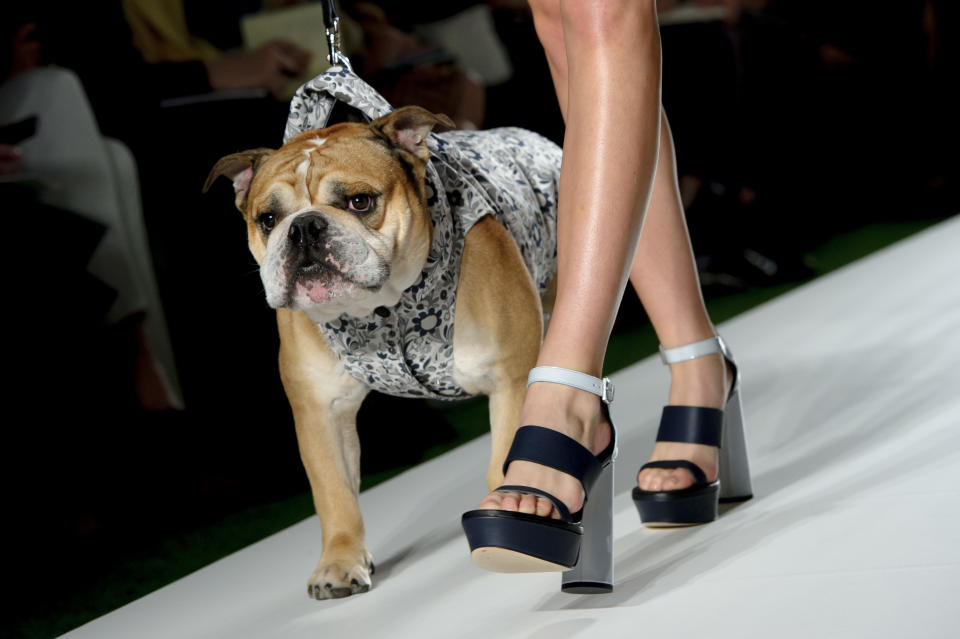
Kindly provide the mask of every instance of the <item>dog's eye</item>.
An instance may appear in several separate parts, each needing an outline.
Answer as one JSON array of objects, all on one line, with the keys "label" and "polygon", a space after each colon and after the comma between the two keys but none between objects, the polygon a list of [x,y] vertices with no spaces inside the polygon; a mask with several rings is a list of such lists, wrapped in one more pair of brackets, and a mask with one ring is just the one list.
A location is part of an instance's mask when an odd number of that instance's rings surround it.
[{"label": "dog's eye", "polygon": [[368,194],[358,194],[347,197],[347,206],[348,210],[362,213],[369,212],[373,206],[374,198]]},{"label": "dog's eye", "polygon": [[272,213],[264,213],[257,218],[258,223],[265,233],[269,233],[276,225],[277,221],[276,215]]}]

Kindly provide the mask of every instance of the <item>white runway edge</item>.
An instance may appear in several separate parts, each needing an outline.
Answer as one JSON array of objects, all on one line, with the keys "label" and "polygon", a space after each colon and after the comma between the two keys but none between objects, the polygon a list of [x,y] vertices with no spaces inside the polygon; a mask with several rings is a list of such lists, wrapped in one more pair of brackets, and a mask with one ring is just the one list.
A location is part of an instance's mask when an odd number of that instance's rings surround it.
[{"label": "white runway edge", "polygon": [[955,637],[960,616],[960,250],[959,216],[776,299],[720,326],[743,370],[746,423],[756,497],[703,527],[669,530],[643,529],[629,495],[637,468],[649,452],[668,385],[667,371],[652,357],[614,375],[618,391],[612,414],[622,434],[615,500],[615,591],[607,595],[570,595],[559,592],[559,575],[491,575],[473,567],[458,518],[482,498],[489,439],[476,440],[362,494],[369,546],[378,566],[371,592],[325,603],[307,599],[306,582],[320,554],[320,522],[313,517],[65,635],[72,638],[400,638],[734,637]]}]

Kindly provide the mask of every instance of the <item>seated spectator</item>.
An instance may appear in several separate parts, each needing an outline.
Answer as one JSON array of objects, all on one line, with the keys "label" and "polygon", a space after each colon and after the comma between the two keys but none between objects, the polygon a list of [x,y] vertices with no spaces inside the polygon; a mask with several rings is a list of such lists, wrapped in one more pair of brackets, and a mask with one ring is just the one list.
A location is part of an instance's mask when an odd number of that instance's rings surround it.
[{"label": "seated spectator", "polygon": [[30,197],[17,197],[17,201],[28,206],[48,205],[93,220],[106,231],[89,258],[89,264],[79,264],[116,292],[103,319],[109,326],[136,316],[138,348],[135,385],[143,407],[154,411],[181,406],[167,329],[157,290],[143,223],[136,167],[129,150],[121,142],[101,136],[81,85],[73,72],[43,64],[42,44],[33,38],[37,24],[26,22],[17,27],[12,39],[12,51],[0,92],[0,124],[35,121],[35,130],[16,146],[3,147],[2,171],[9,176],[8,182],[25,184]]}]

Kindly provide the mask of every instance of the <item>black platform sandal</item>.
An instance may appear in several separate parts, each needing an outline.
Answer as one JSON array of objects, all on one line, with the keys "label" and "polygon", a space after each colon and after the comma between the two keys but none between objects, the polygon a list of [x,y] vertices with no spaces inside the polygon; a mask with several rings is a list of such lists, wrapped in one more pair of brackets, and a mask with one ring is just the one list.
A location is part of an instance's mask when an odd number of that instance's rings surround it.
[{"label": "black platform sandal", "polygon": [[[480,509],[467,512],[462,517],[462,524],[470,546],[473,561],[482,568],[497,572],[537,572],[564,571],[562,590],[575,593],[599,593],[611,591],[613,582],[612,540],[613,463],[616,456],[616,433],[611,419],[611,443],[597,456],[571,438],[556,431],[538,426],[522,426],[517,432],[503,467],[504,475],[513,460],[526,460],[557,469],[578,479],[584,490],[584,507],[573,515],[560,500],[542,490],[525,486],[501,485],[496,491],[535,495],[549,500],[560,515],[560,520],[512,511]],[[555,367],[537,367],[530,371],[527,386],[535,382],[551,382],[575,387],[601,396],[604,415],[610,420],[607,404],[613,400],[613,386],[608,378],[600,379],[572,370]]]},{"label": "black platform sandal", "polygon": [[680,526],[707,523],[716,519],[719,502],[743,501],[753,497],[744,436],[739,370],[723,340],[718,336],[671,349],[660,348],[661,359],[667,365],[720,352],[734,370],[734,382],[727,399],[725,410],[691,406],[665,406],[663,411],[656,441],[692,443],[720,447],[720,464],[717,481],[708,482],[704,472],[695,464],[686,460],[666,460],[647,463],[637,473],[647,468],[685,468],[694,476],[694,485],[684,489],[663,491],[648,491],[634,486],[632,496],[643,524],[653,527]]}]

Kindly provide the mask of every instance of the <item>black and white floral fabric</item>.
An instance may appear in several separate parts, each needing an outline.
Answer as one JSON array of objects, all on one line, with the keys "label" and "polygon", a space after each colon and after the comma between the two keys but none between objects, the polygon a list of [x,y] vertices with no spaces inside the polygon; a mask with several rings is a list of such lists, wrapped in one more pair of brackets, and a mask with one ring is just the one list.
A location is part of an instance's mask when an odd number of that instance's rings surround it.
[{"label": "black and white floral fabric", "polygon": [[[319,327],[349,373],[374,390],[397,396],[457,399],[470,396],[453,379],[453,344],[454,316],[460,260],[467,231],[483,216],[491,215],[501,222],[514,238],[535,284],[543,294],[556,270],[556,210],[561,151],[555,144],[534,133],[520,129],[505,128],[482,132],[455,131],[429,135],[428,144],[431,156],[426,175],[427,200],[434,226],[434,241],[420,279],[404,292],[398,305],[361,318],[345,315]],[[348,70],[334,67],[301,87],[293,99],[285,132],[285,140],[303,131],[325,127],[336,100],[343,102],[374,119],[394,110],[374,89]]]}]

